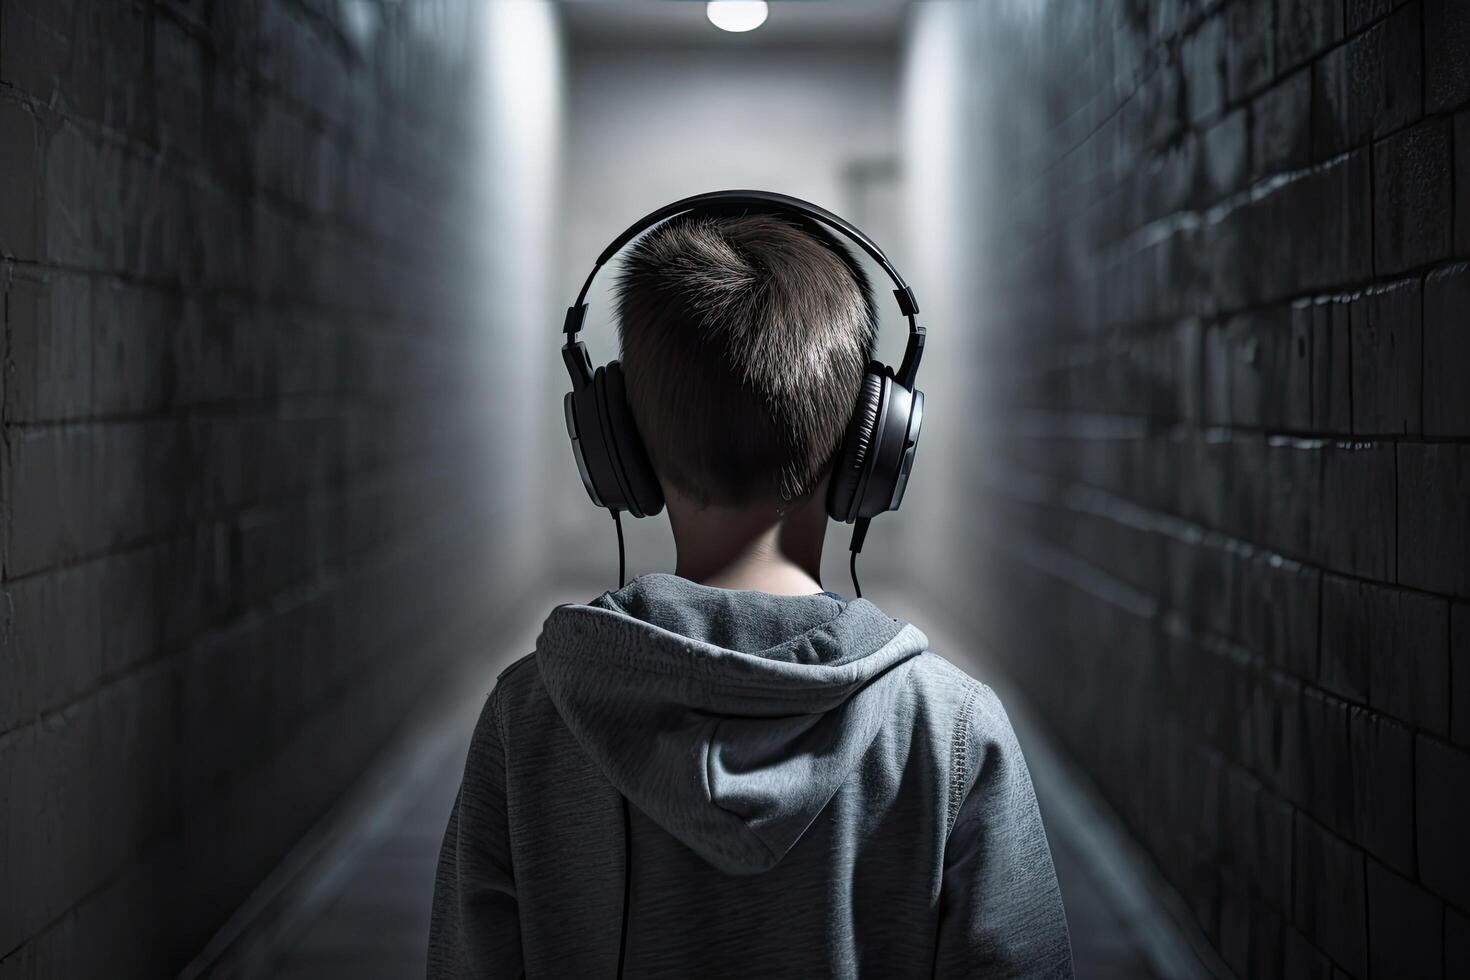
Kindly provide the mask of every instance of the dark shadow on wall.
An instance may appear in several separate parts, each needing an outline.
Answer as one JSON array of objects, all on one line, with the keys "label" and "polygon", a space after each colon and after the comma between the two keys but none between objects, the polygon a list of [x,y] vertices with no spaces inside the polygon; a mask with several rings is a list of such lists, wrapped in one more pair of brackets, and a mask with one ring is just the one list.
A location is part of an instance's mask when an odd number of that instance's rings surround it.
[{"label": "dark shadow on wall", "polygon": [[976,46],[1014,81],[996,92],[984,141],[1000,179],[990,202],[999,268],[978,270],[995,301],[982,346],[988,393],[974,415],[988,420],[975,477],[990,516],[973,538],[990,642],[1186,898],[1199,924],[1239,976],[1461,976],[1470,970],[1470,853],[1463,840],[1470,802],[1470,390],[1459,379],[1470,360],[1463,305],[1470,292],[1470,8],[1458,3],[1141,2],[1015,5],[975,20]]},{"label": "dark shadow on wall", "polygon": [[471,4],[436,3],[432,19],[405,7],[283,3],[106,3],[5,0],[0,5],[0,251],[3,257],[3,633],[0,642],[0,972],[8,976],[161,976],[181,967],[371,758],[421,692],[479,636],[494,575],[483,541],[496,527],[477,453],[489,444],[473,407],[482,381],[464,350],[487,320],[469,299],[475,235],[470,102],[457,97],[474,79],[468,43],[446,44],[442,27],[467,18]]}]

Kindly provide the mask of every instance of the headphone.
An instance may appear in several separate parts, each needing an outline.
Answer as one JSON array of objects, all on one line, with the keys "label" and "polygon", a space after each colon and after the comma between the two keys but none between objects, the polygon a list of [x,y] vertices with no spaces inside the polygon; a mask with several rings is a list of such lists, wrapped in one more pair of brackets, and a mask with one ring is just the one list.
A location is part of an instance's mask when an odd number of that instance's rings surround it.
[{"label": "headphone", "polygon": [[[856,523],[851,547],[856,590],[855,564],[870,518],[899,507],[906,489],[923,418],[924,394],[914,386],[925,343],[925,328],[917,324],[918,305],[911,289],[879,247],[853,225],[819,206],[787,195],[751,190],[728,190],[695,195],[661,207],[635,222],[601,252],[565,318],[562,354],[573,388],[563,397],[566,426],[581,479],[593,503],[610,510],[616,522],[623,511],[635,517],[655,516],[663,508],[663,494],[629,409],[622,367],[616,359],[594,370],[583,342],[577,339],[587,313],[587,294],[599,270],[634,238],[669,218],[694,210],[716,210],[722,213],[763,213],[791,215],[825,225],[854,242],[882,268],[894,284],[894,296],[910,327],[905,353],[897,371],[871,360],[865,371],[853,411],[834,461],[826,501],[826,511],[835,522]],[[620,586],[622,581],[622,536],[619,522]]]}]

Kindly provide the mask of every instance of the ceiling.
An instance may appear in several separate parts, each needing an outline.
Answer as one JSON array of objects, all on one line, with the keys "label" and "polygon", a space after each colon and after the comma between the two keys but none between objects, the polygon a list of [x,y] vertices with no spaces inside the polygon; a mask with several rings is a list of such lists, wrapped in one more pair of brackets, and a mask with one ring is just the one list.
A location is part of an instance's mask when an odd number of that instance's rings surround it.
[{"label": "ceiling", "polygon": [[908,0],[770,0],[770,15],[764,26],[745,34],[731,34],[715,28],[706,18],[704,0],[559,0],[561,18],[573,43],[664,44],[757,47],[797,44],[896,43],[900,36]]}]

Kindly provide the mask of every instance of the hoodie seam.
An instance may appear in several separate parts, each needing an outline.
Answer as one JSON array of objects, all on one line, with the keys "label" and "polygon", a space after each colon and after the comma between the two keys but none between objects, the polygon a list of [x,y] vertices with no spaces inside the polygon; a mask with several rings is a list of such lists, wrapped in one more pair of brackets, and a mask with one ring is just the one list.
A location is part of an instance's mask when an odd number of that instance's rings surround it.
[{"label": "hoodie seam", "polygon": [[509,766],[507,740],[500,700],[500,690],[498,686],[490,693],[490,707],[496,733],[501,745],[502,755],[505,760],[505,767],[508,772]]},{"label": "hoodie seam", "polygon": [[[772,693],[776,699],[796,702],[807,700],[814,691],[838,690],[862,682],[859,676],[837,680],[813,682],[799,691],[791,691],[792,679],[768,683],[752,679],[718,685],[717,690],[741,691],[758,690]],[[629,650],[622,663],[629,668],[656,675],[684,679],[714,679],[714,674],[666,667],[660,661],[637,650]],[[848,669],[881,652],[905,632],[901,629],[866,657],[838,665],[789,664],[793,667],[813,667],[835,671]],[[852,670],[855,675],[860,672]]]},{"label": "hoodie seam", "polygon": [[533,649],[530,653],[522,656],[501,671],[497,676],[497,681],[502,681],[521,669],[528,663],[534,660],[537,652]]},{"label": "hoodie seam", "polygon": [[[861,676],[842,680],[814,682],[798,691],[791,691],[792,680],[770,684],[752,680],[737,683],[711,684],[715,690],[736,692],[758,690],[772,693],[776,700],[786,700],[795,702],[808,700],[813,691],[838,690],[866,682]],[[644,660],[637,655],[630,653],[624,663],[628,668],[645,673],[682,679],[714,680],[713,674],[702,674],[685,670],[667,669]]]},{"label": "hoodie seam", "polygon": [[[861,630],[855,635],[844,635],[831,627],[841,617],[836,617],[808,630],[785,642],[754,652],[728,650],[636,618],[621,607],[616,612],[595,606],[586,606],[581,608],[633,619],[641,627],[666,635],[670,640],[703,646],[769,662],[787,663],[797,667],[820,667],[838,669],[859,663],[864,657],[837,663],[806,663],[765,656],[772,651],[804,642],[808,646],[815,646],[811,638],[819,636],[836,646],[847,647],[861,637]],[[897,626],[875,649],[880,650],[895,641],[908,629],[919,630],[911,624],[885,616],[886,621]],[[554,632],[559,628],[549,620],[543,627],[543,635]],[[652,659],[634,652],[627,659],[643,661]],[[676,671],[665,671],[678,676]]]},{"label": "hoodie seam", "polygon": [[947,839],[953,828],[969,782],[970,770],[969,762],[970,722],[970,712],[980,692],[980,685],[971,679],[952,734],[951,747],[950,782],[947,805],[945,834]]},{"label": "hoodie seam", "polygon": [[[770,684],[753,681],[732,684],[712,682],[709,689],[722,693],[730,692],[737,693],[755,691],[772,694],[772,700],[797,703],[809,701],[815,693],[840,690],[867,683],[867,678],[855,677],[848,680],[814,683],[797,691],[791,691],[791,682]],[[688,680],[697,679],[714,681],[710,675],[700,675],[685,671],[663,669],[634,661],[630,658],[629,667],[640,672]]]}]

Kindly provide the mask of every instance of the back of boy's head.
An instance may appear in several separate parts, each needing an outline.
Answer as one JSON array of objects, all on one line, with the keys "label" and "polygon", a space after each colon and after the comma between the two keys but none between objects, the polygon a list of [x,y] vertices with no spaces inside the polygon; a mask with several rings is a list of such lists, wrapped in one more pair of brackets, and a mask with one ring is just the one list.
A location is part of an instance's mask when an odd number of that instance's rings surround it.
[{"label": "back of boy's head", "polygon": [[735,507],[805,498],[821,482],[843,438],[876,337],[876,314],[866,275],[845,248],[821,227],[796,217],[761,214],[734,216],[696,213],[679,216],[653,230],[629,250],[617,286],[621,356],[631,410],[660,481],[700,505]]}]

